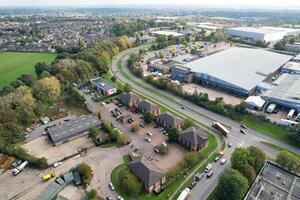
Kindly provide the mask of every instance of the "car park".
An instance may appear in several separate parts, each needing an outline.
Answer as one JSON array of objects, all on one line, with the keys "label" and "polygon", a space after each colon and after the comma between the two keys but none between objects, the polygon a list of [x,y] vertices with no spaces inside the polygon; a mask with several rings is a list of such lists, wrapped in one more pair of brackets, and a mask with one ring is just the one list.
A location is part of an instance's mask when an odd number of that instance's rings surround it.
[{"label": "car park", "polygon": [[150,142],[151,142],[151,139],[149,137],[145,137],[145,141]]},{"label": "car park", "polygon": [[109,183],[109,186],[110,190],[114,191],[115,189],[112,183]]}]

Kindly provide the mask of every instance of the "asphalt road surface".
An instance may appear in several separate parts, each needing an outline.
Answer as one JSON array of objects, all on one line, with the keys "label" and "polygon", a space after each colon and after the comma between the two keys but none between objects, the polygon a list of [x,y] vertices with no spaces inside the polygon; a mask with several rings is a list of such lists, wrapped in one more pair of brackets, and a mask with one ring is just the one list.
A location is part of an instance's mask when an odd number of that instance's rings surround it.
[{"label": "asphalt road surface", "polygon": [[[246,147],[249,146],[255,146],[264,150],[268,157],[275,158],[277,153],[277,151],[262,144],[261,141],[267,141],[300,155],[300,149],[297,148],[274,139],[260,133],[254,130],[249,129],[247,134],[240,134],[240,124],[230,119],[197,106],[190,102],[165,91],[160,90],[133,75],[126,66],[126,60],[128,59],[129,55],[137,51],[143,47],[135,47],[122,52],[113,60],[112,67],[112,71],[117,78],[122,82],[131,84],[135,92],[144,96],[177,112],[183,114],[192,118],[201,124],[211,127],[212,121],[218,121],[230,127],[230,135],[226,139],[226,143],[232,143],[232,147],[230,150],[224,149],[229,152],[225,155],[229,162],[230,155],[234,148],[242,146]],[[228,162],[224,165],[220,166],[216,166],[214,175],[209,179],[203,178],[192,191],[189,199],[196,200],[204,200],[207,196],[217,184],[219,179],[219,175],[230,163]],[[122,67],[129,78],[128,78],[118,71],[117,61],[122,58],[123,59],[122,63]],[[155,92],[150,91],[141,86],[145,86],[157,91]],[[172,101],[164,96],[165,95],[172,99]],[[182,110],[181,106],[183,106],[187,109]]]}]

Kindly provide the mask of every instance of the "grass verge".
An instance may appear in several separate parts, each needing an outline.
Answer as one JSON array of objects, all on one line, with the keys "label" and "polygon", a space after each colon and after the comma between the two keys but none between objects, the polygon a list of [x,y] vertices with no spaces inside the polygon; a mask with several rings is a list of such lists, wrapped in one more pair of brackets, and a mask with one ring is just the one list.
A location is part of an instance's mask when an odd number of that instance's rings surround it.
[{"label": "grass verge", "polygon": [[261,141],[261,143],[272,148],[273,149],[274,149],[278,151],[287,151],[294,155],[300,160],[300,155],[298,155],[281,147],[271,143],[265,141]]}]

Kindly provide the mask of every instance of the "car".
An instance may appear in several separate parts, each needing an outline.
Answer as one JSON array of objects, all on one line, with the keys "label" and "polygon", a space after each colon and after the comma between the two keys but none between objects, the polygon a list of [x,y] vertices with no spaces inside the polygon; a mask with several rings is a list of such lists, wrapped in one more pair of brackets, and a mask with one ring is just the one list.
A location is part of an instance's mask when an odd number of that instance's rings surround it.
[{"label": "car", "polygon": [[128,123],[130,123],[130,124],[134,122],[134,121],[131,117],[129,120],[128,118]]},{"label": "car", "polygon": [[140,123],[140,127],[144,128],[145,127],[144,123]]},{"label": "car", "polygon": [[189,186],[190,189],[192,189],[196,186],[197,182],[195,181],[193,181]]},{"label": "car", "polygon": [[214,173],[211,171],[207,174],[207,178],[210,178]]},{"label": "car", "polygon": [[107,195],[106,200],[112,200],[114,199],[110,196],[108,196]]},{"label": "car", "polygon": [[160,130],[159,131],[161,132],[165,129],[162,127],[158,129]]},{"label": "car", "polygon": [[241,124],[240,126],[245,129],[248,129],[245,125]]},{"label": "car", "polygon": [[124,198],[123,197],[119,195],[117,198],[117,200],[124,200]]},{"label": "car", "polygon": [[185,107],[183,106],[181,106],[181,109],[185,110]]},{"label": "car", "polygon": [[226,163],[226,159],[224,157],[221,161],[221,165],[222,165]]},{"label": "car", "polygon": [[245,131],[247,130],[242,129],[240,129],[240,132],[244,134],[248,133]]},{"label": "car", "polygon": [[194,175],[194,180],[198,182],[199,181],[204,177],[204,174],[202,173],[203,174],[197,173],[195,174]]},{"label": "car", "polygon": [[215,157],[214,161],[216,162],[221,158],[218,156],[216,157]]},{"label": "car", "polygon": [[166,142],[162,142],[161,145],[165,147],[167,147],[167,146]]},{"label": "car", "polygon": [[105,102],[101,102],[101,105],[105,106],[107,104]]},{"label": "car", "polygon": [[229,148],[233,146],[232,145],[230,142],[228,145]]},{"label": "car", "polygon": [[156,146],[154,149],[154,152],[159,153],[161,152],[159,150]]},{"label": "car", "polygon": [[165,131],[164,129],[163,134],[166,135],[167,133],[166,129]]},{"label": "car", "polygon": [[154,124],[154,127],[155,129],[159,127],[159,125],[158,124]]},{"label": "car", "polygon": [[55,168],[63,164],[61,163],[63,162],[57,162],[53,164],[54,169]]},{"label": "car", "polygon": [[109,183],[109,186],[110,190],[114,191],[115,189],[112,183]]},{"label": "car", "polygon": [[145,141],[150,142],[151,142],[151,139],[149,137],[145,137]]},{"label": "car", "polygon": [[151,132],[147,132],[146,135],[150,137],[152,136],[152,133]]}]

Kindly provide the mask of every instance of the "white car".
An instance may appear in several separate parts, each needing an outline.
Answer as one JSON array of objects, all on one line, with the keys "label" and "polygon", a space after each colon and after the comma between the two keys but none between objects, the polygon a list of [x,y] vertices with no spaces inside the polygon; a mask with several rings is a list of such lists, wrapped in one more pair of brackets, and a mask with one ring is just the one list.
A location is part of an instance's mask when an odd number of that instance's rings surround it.
[{"label": "white car", "polygon": [[54,169],[55,168],[63,164],[61,163],[63,162],[57,162],[53,164]]},{"label": "white car", "polygon": [[109,187],[113,192],[115,189],[112,183],[109,183]]},{"label": "white car", "polygon": [[123,200],[125,199],[121,196],[119,196],[118,195],[117,200]]},{"label": "white car", "polygon": [[151,139],[149,137],[145,137],[145,141],[150,142],[151,142]]},{"label": "white car", "polygon": [[166,142],[162,142],[161,144],[165,147],[167,147],[167,146]]},{"label": "white car", "polygon": [[222,165],[226,163],[226,159],[224,157],[221,161],[221,163]]},{"label": "white car", "polygon": [[105,106],[107,104],[105,102],[101,102],[101,105]]},{"label": "white car", "polygon": [[151,132],[147,132],[146,135],[150,137],[152,136],[152,133]]}]

